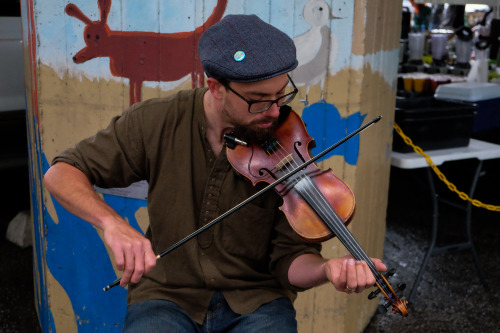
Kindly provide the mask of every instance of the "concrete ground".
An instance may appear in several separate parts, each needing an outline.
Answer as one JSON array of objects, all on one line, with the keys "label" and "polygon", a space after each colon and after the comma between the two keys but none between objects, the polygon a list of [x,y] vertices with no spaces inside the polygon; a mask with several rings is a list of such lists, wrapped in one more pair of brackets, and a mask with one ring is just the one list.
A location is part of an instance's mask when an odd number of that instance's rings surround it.
[{"label": "concrete ground", "polygon": [[[473,208],[472,236],[490,289],[485,289],[480,282],[469,251],[433,256],[430,260],[413,300],[408,309],[410,315],[406,318],[388,313],[383,315],[376,313],[363,333],[382,332],[499,332],[500,304],[500,293],[495,286],[500,277],[500,213]],[[29,208],[27,170],[1,171],[0,176],[4,189],[0,195],[0,303],[0,332],[40,332],[34,304],[32,254],[32,247],[23,249],[6,240],[4,236],[9,221],[21,210]],[[423,175],[393,168],[391,172],[391,178],[387,216],[387,227],[384,260],[389,267],[398,270],[390,282],[393,286],[403,281],[409,287],[399,295],[408,297],[430,241],[432,211],[426,186],[417,180]],[[444,206],[440,212],[440,225],[438,245],[464,241],[464,212]],[[500,160],[491,160],[484,163],[485,174],[479,181],[476,198],[491,204],[500,205]],[[471,160],[443,166],[446,175],[460,188],[466,189],[470,175],[467,171],[473,166]],[[447,197],[453,198],[446,189],[440,188]],[[500,144],[500,139],[496,137],[491,141]]]},{"label": "concrete ground", "polygon": [[[498,306],[500,299],[500,292],[496,285],[500,277],[500,213],[472,207],[472,237],[489,289],[485,288],[480,281],[470,250],[431,256],[418,288],[408,309],[410,315],[405,318],[391,313],[374,315],[364,333],[383,332],[500,332],[500,310]],[[387,265],[398,270],[390,284],[405,282],[408,286],[404,293],[408,297],[431,240],[432,216],[431,202],[427,183],[420,181],[426,177],[422,170],[408,171],[392,167],[387,215],[387,228],[384,252],[384,260]],[[465,212],[452,207],[440,204],[439,209],[439,223],[437,246],[444,246],[465,241]],[[483,168],[484,174],[479,179],[474,198],[489,204],[500,206],[500,159],[484,161]],[[472,177],[471,172],[478,161],[470,160],[444,164],[441,168],[448,179],[457,185],[458,189],[468,192]],[[500,145],[500,131],[496,130],[476,137]],[[436,180],[438,193],[443,197],[451,200],[459,198]]]},{"label": "concrete ground", "polygon": [[[470,250],[431,256],[418,288],[408,308],[409,316],[405,318],[391,313],[383,314],[375,314],[364,333],[405,331],[414,332],[500,332],[499,322],[500,312],[498,306],[500,299],[500,292],[495,286],[500,277],[500,212],[491,212],[473,207],[472,222],[472,237],[489,289],[485,289],[481,283]],[[397,169],[392,171],[387,223],[386,241],[384,249],[384,261],[390,268],[396,268],[397,274],[391,279],[393,286],[404,281],[408,288],[402,293],[408,297],[431,240],[431,220],[432,216],[429,195],[420,191],[413,191],[418,184],[405,173]],[[441,207],[437,246],[459,243],[465,241],[465,220],[464,212],[451,207]],[[497,193],[500,182],[500,164],[498,160],[485,163],[487,173],[480,182],[476,198],[492,204],[500,205],[500,197]],[[467,167],[462,164],[463,170]]]},{"label": "concrete ground", "polygon": [[0,193],[0,314],[0,332],[5,333],[24,332],[28,333],[39,332],[38,322],[34,302],[32,255],[32,247],[22,248],[9,241],[5,237],[9,222],[21,211],[30,209],[29,198],[29,179],[27,166],[8,170],[0,170],[0,179],[3,189]]}]

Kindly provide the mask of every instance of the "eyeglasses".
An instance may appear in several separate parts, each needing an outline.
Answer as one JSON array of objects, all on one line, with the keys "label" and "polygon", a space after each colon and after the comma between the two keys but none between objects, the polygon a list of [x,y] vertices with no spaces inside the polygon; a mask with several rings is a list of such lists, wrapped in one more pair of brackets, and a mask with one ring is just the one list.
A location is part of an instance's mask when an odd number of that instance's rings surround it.
[{"label": "eyeglasses", "polygon": [[298,91],[298,90],[294,83],[288,74],[287,75],[294,89],[293,91],[278,98],[274,100],[266,100],[250,101],[238,93],[234,90],[227,84],[224,86],[232,92],[243,100],[248,104],[248,111],[251,113],[259,113],[267,111],[275,102],[278,107],[289,104],[295,97]]}]

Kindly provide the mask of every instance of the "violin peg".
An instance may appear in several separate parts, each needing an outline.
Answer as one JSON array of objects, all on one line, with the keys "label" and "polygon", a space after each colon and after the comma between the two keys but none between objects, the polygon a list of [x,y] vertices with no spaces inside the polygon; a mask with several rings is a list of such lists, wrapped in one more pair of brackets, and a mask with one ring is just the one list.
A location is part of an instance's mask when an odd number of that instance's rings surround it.
[{"label": "violin peg", "polygon": [[386,278],[387,279],[388,279],[393,276],[396,272],[396,269],[392,268],[391,269],[387,271],[384,275]]},{"label": "violin peg", "polygon": [[377,297],[377,296],[380,292],[380,289],[378,289],[373,291],[368,295],[368,299],[371,300]]},{"label": "violin peg", "polygon": [[378,311],[380,314],[384,314],[387,313],[388,309],[388,307],[391,305],[389,304],[382,305],[381,303],[378,307]]}]

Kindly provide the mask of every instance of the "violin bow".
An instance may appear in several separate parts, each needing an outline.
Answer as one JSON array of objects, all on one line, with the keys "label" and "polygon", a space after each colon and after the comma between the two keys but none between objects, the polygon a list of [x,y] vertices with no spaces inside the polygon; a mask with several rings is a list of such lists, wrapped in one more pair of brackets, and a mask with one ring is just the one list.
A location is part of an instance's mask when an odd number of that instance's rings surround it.
[{"label": "violin bow", "polygon": [[[354,131],[323,151],[307,161],[303,163],[287,174],[281,177],[232,208],[213,220],[177,242],[156,256],[156,261],[166,255],[213,226],[225,218],[243,207],[265,193],[274,188],[278,185],[302,170],[345,142],[369,127],[379,121],[383,116],[378,116],[363,126]],[[120,284],[121,276],[103,288],[103,291],[107,291]]]}]

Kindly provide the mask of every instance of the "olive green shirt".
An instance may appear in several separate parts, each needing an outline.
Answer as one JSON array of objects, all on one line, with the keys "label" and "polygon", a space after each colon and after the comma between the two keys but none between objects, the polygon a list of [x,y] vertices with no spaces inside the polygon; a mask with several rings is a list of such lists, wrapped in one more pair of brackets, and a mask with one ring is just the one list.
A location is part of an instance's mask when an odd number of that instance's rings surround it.
[{"label": "olive green shirt", "polygon": [[[124,187],[141,180],[148,181],[148,209],[150,225],[146,233],[156,254],[160,253],[189,234],[216,218],[255,193],[257,189],[231,168],[224,149],[216,157],[206,138],[206,122],[203,104],[203,96],[207,88],[180,92],[170,97],[149,100],[136,104],[119,116],[114,118],[108,127],[57,156],[52,162],[66,162],[80,169],[89,179],[91,183],[103,188]],[[293,301],[297,291],[288,281],[288,269],[294,258],[305,253],[319,253],[319,245],[306,244],[294,233],[279,208],[283,200],[273,191],[269,191],[214,226],[162,258],[151,272],[128,290],[128,303],[154,299],[165,299],[173,301],[187,311],[197,323],[202,323],[214,291],[221,290],[234,313],[251,313],[261,305],[277,298],[286,297]]]}]

